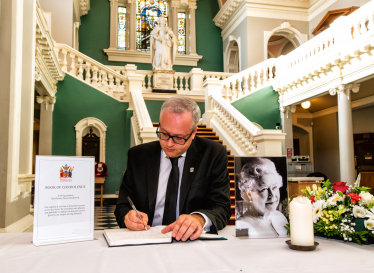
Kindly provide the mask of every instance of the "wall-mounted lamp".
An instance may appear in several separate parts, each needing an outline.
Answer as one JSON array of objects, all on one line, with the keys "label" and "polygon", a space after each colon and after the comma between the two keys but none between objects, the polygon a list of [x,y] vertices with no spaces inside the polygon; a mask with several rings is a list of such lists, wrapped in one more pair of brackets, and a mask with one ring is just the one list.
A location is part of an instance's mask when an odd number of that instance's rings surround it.
[{"label": "wall-mounted lamp", "polygon": [[305,101],[307,102],[304,102],[301,104],[302,108],[307,109],[309,108],[311,104],[310,101]]}]

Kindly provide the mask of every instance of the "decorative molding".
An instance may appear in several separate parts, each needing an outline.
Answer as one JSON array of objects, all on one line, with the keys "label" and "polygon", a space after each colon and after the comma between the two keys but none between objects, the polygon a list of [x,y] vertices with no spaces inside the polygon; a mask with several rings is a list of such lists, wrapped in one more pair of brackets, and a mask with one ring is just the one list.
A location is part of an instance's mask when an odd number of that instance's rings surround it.
[{"label": "decorative molding", "polygon": [[86,15],[90,9],[90,0],[80,0],[80,8],[81,16]]},{"label": "decorative molding", "polygon": [[22,233],[33,225],[34,217],[30,214],[12,224],[4,228],[0,228],[0,233]]},{"label": "decorative molding", "polygon": [[188,3],[188,7],[189,9],[193,9],[196,10],[197,8],[197,7],[196,3]]},{"label": "decorative molding", "polygon": [[244,0],[228,0],[223,6],[214,18],[213,20],[218,27],[222,28],[223,26],[227,21],[230,17],[241,2],[246,1]]},{"label": "decorative molding", "polygon": [[281,113],[285,113],[287,118],[289,118],[289,113],[292,112],[290,113],[295,113],[296,109],[296,106],[292,105],[293,106],[289,106],[283,107],[285,106],[280,106],[280,109]]},{"label": "decorative molding", "polygon": [[36,70],[35,79],[43,84],[50,96],[54,96],[56,92],[57,87],[56,86],[57,81],[62,81],[65,75],[61,68],[55,51],[54,50],[54,42],[48,29],[47,23],[45,19],[42,11],[39,5],[39,1],[37,1],[36,14],[36,38],[35,61]]},{"label": "decorative molding", "polygon": [[21,195],[23,199],[24,198],[31,195],[32,185],[32,181],[36,180],[35,179],[35,174],[19,174],[18,177],[18,183],[19,195]]},{"label": "decorative molding", "polygon": [[341,84],[333,88],[329,89],[329,91],[330,95],[334,96],[334,95],[338,94],[338,99],[340,102],[340,98],[342,93],[346,95],[348,100],[350,100],[350,92],[357,93],[359,90],[360,84],[352,83],[348,84]]},{"label": "decorative molding", "polygon": [[54,95],[53,97],[49,96],[37,96],[36,98],[36,102],[42,105],[43,103],[45,106],[45,110],[48,110],[48,105],[51,105],[52,107],[52,112],[54,109],[54,105],[56,102],[56,98]]},{"label": "decorative molding", "polygon": [[105,162],[106,140],[106,136],[107,126],[100,120],[96,118],[92,117],[88,117],[81,120],[75,125],[76,135],[76,156],[82,156],[82,143],[83,131],[88,127],[92,127],[96,128],[99,132],[100,142],[100,159],[99,157],[100,162]]},{"label": "decorative molding", "polygon": [[316,17],[317,16],[322,12],[333,4],[339,0],[310,0],[311,3],[309,8],[308,11],[309,16],[308,17],[309,21]]},{"label": "decorative molding", "polygon": [[[259,0],[228,0],[221,8],[213,20],[217,26],[223,29],[223,33],[227,31],[227,27],[232,24],[228,21],[237,21],[232,18],[238,14],[247,16],[267,18],[303,21],[309,21],[319,14],[324,10],[338,0],[328,0],[306,1],[281,1],[273,0],[269,1]],[[243,5],[238,5],[243,2]]]},{"label": "decorative molding", "polygon": [[[108,48],[103,50],[108,56],[108,61],[119,61],[133,63],[147,63],[151,64],[151,58],[149,52],[144,52],[124,50],[112,49]],[[197,66],[198,61],[204,57],[200,55],[185,55],[177,54],[174,65],[193,66]]]},{"label": "decorative molding", "polygon": [[[337,113],[338,111],[338,106],[334,106],[329,108],[312,113],[295,113],[294,115],[301,118],[315,118],[323,116],[330,114]],[[351,105],[352,109],[356,108],[358,109],[374,105],[374,95],[365,98],[356,100],[351,102]]]}]

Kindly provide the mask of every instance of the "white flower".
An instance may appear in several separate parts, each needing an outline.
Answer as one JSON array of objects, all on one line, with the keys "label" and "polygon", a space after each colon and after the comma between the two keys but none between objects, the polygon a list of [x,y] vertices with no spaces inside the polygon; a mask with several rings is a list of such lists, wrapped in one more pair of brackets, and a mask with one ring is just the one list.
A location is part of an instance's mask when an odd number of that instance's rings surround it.
[{"label": "white flower", "polygon": [[370,219],[365,221],[364,222],[365,228],[369,229],[367,230],[373,230],[374,232],[374,220]]},{"label": "white flower", "polygon": [[372,212],[372,208],[371,210],[365,210],[365,214],[367,218],[368,217],[373,220],[374,220],[374,213]]},{"label": "white flower", "polygon": [[365,209],[363,207],[359,206],[354,206],[353,209],[353,213],[354,217],[359,218],[365,218]]},{"label": "white flower", "polygon": [[335,194],[327,200],[327,205],[331,205],[336,206],[336,202],[339,201],[343,201],[343,198],[336,193],[337,194]]},{"label": "white flower", "polygon": [[322,213],[325,203],[325,201],[323,200],[317,200],[317,201],[313,203],[313,222],[316,223],[319,219],[321,217]]},{"label": "white flower", "polygon": [[374,199],[373,195],[369,194],[371,193],[366,192],[362,192],[358,195],[362,198],[358,201],[360,205],[368,205],[372,203],[374,203]]}]

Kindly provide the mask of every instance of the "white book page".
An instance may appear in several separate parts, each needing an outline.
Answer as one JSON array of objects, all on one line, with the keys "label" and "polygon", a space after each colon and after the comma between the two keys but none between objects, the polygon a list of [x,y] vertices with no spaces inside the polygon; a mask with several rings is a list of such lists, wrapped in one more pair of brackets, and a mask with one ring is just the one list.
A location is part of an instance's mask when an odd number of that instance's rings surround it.
[{"label": "white book page", "polygon": [[171,232],[165,233],[165,234],[160,231],[166,226],[157,226],[155,227],[151,227],[150,229],[141,231],[133,231],[126,229],[114,229],[104,230],[107,239],[110,245],[126,245],[135,244],[133,245],[142,244],[158,243],[167,242],[171,242]]}]

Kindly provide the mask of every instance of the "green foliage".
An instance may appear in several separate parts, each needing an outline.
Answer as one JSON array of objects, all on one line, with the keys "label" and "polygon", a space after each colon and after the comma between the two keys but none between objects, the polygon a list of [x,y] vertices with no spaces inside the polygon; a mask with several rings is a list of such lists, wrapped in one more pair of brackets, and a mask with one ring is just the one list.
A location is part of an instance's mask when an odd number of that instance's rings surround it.
[{"label": "green foliage", "polygon": [[287,231],[287,235],[290,236],[290,224],[289,223],[284,226],[284,227]]},{"label": "green foliage", "polygon": [[341,197],[343,198],[344,196],[342,192],[340,191],[335,192]]},{"label": "green foliage", "polygon": [[344,206],[347,207],[352,203],[350,196],[346,195],[344,198]]},{"label": "green foliage", "polygon": [[369,192],[371,188],[367,187],[357,187],[354,189],[355,193],[359,194],[361,192]]},{"label": "green foliage", "polygon": [[331,183],[329,179],[328,179],[322,183],[322,187],[328,189],[328,190],[332,190],[333,188]]},{"label": "green foliage", "polygon": [[354,232],[350,234],[350,236],[354,242],[355,242],[360,245],[362,245],[362,243],[366,241],[368,237],[370,237],[374,238],[374,234],[370,231],[366,230],[364,230],[360,232]]}]

